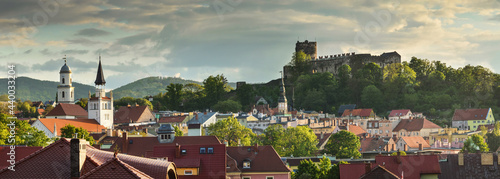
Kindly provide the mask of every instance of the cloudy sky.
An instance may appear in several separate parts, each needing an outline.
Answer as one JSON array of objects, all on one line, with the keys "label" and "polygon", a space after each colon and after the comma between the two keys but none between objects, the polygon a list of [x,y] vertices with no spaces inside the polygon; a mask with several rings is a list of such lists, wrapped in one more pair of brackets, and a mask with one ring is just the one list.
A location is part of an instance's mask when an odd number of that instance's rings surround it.
[{"label": "cloudy sky", "polygon": [[172,76],[201,81],[210,75],[224,74],[229,81],[265,82],[278,78],[283,65],[289,62],[297,40],[317,40],[319,56],[349,52],[379,54],[386,52],[396,51],[402,55],[402,60],[407,61],[413,56],[442,61],[456,68],[469,64],[486,66],[495,72],[500,73],[500,0],[400,1],[386,1],[356,0],[352,1],[238,0],[140,0],[87,0],[83,1],[69,0],[1,0],[0,5],[0,67],[6,69],[8,64],[16,64],[18,76],[25,76],[45,80],[57,81],[59,68],[64,64],[62,58],[66,55],[76,81],[93,85],[99,56],[101,55],[108,90],[148,76]]}]

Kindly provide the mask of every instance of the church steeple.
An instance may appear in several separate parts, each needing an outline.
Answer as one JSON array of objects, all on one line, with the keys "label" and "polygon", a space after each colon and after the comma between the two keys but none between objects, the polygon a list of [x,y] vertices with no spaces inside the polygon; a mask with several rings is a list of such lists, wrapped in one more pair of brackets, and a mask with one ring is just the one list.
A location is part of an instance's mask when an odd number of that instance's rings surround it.
[{"label": "church steeple", "polygon": [[285,88],[284,82],[283,73],[281,70],[281,82],[280,91],[280,95],[278,99],[278,109],[279,113],[286,114],[288,111],[287,101],[286,97]]},{"label": "church steeple", "polygon": [[95,85],[105,85],[106,82],[104,76],[102,68],[100,56],[99,57],[99,63],[98,67],[97,74],[95,82]]}]

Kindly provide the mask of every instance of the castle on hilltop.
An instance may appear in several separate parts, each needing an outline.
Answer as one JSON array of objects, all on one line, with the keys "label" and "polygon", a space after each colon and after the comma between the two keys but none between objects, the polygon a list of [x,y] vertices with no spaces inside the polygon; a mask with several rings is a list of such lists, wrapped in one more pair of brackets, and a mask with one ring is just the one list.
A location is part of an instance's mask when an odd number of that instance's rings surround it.
[{"label": "castle on hilltop", "polygon": [[[311,42],[307,40],[303,42],[297,41],[295,49],[295,53],[301,51],[310,56],[311,58],[309,62],[311,66],[311,73],[316,73],[329,72],[337,76],[338,70],[341,66],[346,64],[350,66],[353,72],[363,67],[364,65],[372,62],[377,64],[383,69],[384,67],[393,63],[401,63],[401,57],[396,51],[392,52],[383,53],[379,56],[375,55],[367,54],[346,53],[338,54],[333,55],[317,56],[317,42]],[[284,79],[292,76],[291,70],[291,66],[285,65],[283,68],[284,74]]]}]

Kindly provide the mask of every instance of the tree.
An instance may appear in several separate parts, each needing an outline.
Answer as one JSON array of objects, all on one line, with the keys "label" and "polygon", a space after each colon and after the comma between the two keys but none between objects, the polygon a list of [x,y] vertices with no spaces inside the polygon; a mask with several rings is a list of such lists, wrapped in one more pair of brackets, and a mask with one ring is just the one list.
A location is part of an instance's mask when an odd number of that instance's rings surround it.
[{"label": "tree", "polygon": [[88,131],[87,130],[82,128],[83,127],[77,128],[70,124],[67,125],[61,128],[61,137],[69,138],[73,138],[75,135],[75,133],[79,133],[78,134],[77,138],[82,139],[84,139],[89,142],[90,145],[93,145],[94,141],[93,137],[90,136]]},{"label": "tree", "polygon": [[167,91],[164,97],[166,98],[167,104],[168,109],[173,110],[181,110],[181,106],[183,93],[183,85],[178,83],[174,84],[175,83],[170,83],[167,87],[166,89]]},{"label": "tree", "polygon": [[[295,175],[295,178],[319,178],[320,174],[320,170],[317,165],[313,163],[311,159],[307,159],[309,160],[301,160],[297,171]],[[306,177],[307,176],[309,177]]]},{"label": "tree", "polygon": [[306,74],[308,74],[311,69],[311,67],[309,63],[311,57],[303,52],[304,51],[300,51],[298,52],[294,52],[292,56],[292,59],[288,65],[289,65],[291,69],[292,77],[291,81],[294,82],[296,81],[299,76]]},{"label": "tree", "polygon": [[153,110],[153,106],[151,102],[147,100],[142,98],[124,97],[117,100],[115,100],[114,103],[114,108],[117,109],[121,106],[133,105],[138,104],[139,106],[143,106],[147,105],[150,109],[151,110]]},{"label": "tree", "polygon": [[[44,132],[39,130],[35,127],[31,127],[27,121],[23,121],[16,119],[8,119],[12,116],[0,113],[0,145],[16,145],[39,146],[46,146],[50,139],[46,136]],[[15,134],[13,138],[10,134],[11,132],[10,124],[14,123],[15,128],[14,130]]]},{"label": "tree", "polygon": [[[399,151],[401,157],[402,156],[406,156],[407,155],[405,151]],[[391,153],[391,156],[397,156],[398,154],[398,152],[395,152]]]},{"label": "tree", "polygon": [[469,137],[464,143],[464,146],[461,151],[462,152],[468,151],[469,152],[476,152],[474,151],[479,150],[482,152],[488,152],[489,150],[488,146],[483,137],[480,137],[482,136],[478,134],[474,134],[470,136]]},{"label": "tree", "polygon": [[79,100],[76,104],[81,106],[81,107],[85,109],[88,103],[88,98],[83,98]]},{"label": "tree", "polygon": [[174,126],[175,134],[175,136],[183,136],[184,135],[183,131],[178,128],[180,127]]},{"label": "tree", "polygon": [[54,109],[54,106],[50,105],[47,105],[45,108],[45,110],[42,115],[45,116],[52,110]]},{"label": "tree", "polygon": [[254,102],[254,93],[252,85],[244,84],[237,89],[236,92],[237,97],[240,103],[245,109],[249,109],[250,105]]},{"label": "tree", "polygon": [[331,160],[325,156],[323,156],[321,160],[320,158],[320,162],[318,166],[320,171],[319,178],[323,179],[327,179],[328,178],[328,174],[332,166],[331,164]]},{"label": "tree", "polygon": [[[496,122],[494,126],[494,128],[492,132],[487,134],[486,133],[487,143],[489,147],[492,151],[494,150],[496,151],[500,146],[500,122]],[[483,125],[482,127],[484,127]]]},{"label": "tree", "polygon": [[328,178],[331,179],[340,179],[340,172],[339,165],[342,164],[349,164],[348,162],[344,161],[339,161],[339,163],[332,165],[332,166],[329,171],[328,174]]},{"label": "tree", "polygon": [[224,120],[220,120],[213,124],[209,126],[207,131],[208,135],[212,135],[218,137],[219,140],[223,141],[227,141],[229,146],[237,146],[240,144],[244,146],[248,146],[251,145],[252,138],[256,135],[248,128],[240,124],[236,118],[230,117]]},{"label": "tree", "polygon": [[218,102],[222,97],[225,94],[227,86],[226,87],[227,81],[227,79],[223,76],[225,75],[218,75],[214,77],[212,75],[203,81],[204,89],[204,93],[206,97],[206,101],[207,107],[212,106]]},{"label": "tree", "polygon": [[365,87],[362,92],[361,98],[363,106],[368,107],[366,108],[371,108],[375,109],[376,112],[381,112],[383,108],[382,109],[383,103],[383,95],[381,91],[374,85],[370,85],[366,87]]},{"label": "tree", "polygon": [[242,107],[240,103],[236,101],[231,100],[227,100],[225,101],[220,101],[211,108],[215,110],[215,111],[224,112],[233,112],[235,113],[241,110]]},{"label": "tree", "polygon": [[336,133],[331,136],[325,147],[326,152],[335,156],[338,158],[358,158],[362,155],[359,151],[360,145],[359,137],[352,133],[348,131],[343,130]]},{"label": "tree", "polygon": [[275,124],[268,126],[264,131],[263,136],[261,141],[263,145],[269,145],[273,146],[273,147],[280,156],[285,156],[285,146],[287,142],[287,138],[285,136],[286,131],[281,124]]},{"label": "tree", "polygon": [[285,145],[285,156],[290,156],[292,155],[297,157],[304,156],[310,156],[314,154],[317,150],[317,146],[318,142],[317,138],[313,131],[307,126],[298,126],[296,127],[290,127],[286,129],[286,131],[285,135],[287,139],[287,143]]}]

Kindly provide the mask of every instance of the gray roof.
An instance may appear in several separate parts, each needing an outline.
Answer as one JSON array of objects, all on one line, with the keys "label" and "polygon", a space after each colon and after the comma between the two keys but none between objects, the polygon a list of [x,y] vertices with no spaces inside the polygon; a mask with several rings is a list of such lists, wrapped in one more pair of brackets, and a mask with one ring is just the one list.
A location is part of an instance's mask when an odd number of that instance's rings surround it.
[{"label": "gray roof", "polygon": [[71,70],[69,66],[68,67],[65,60],[65,64],[61,67],[60,73],[71,73]]}]

